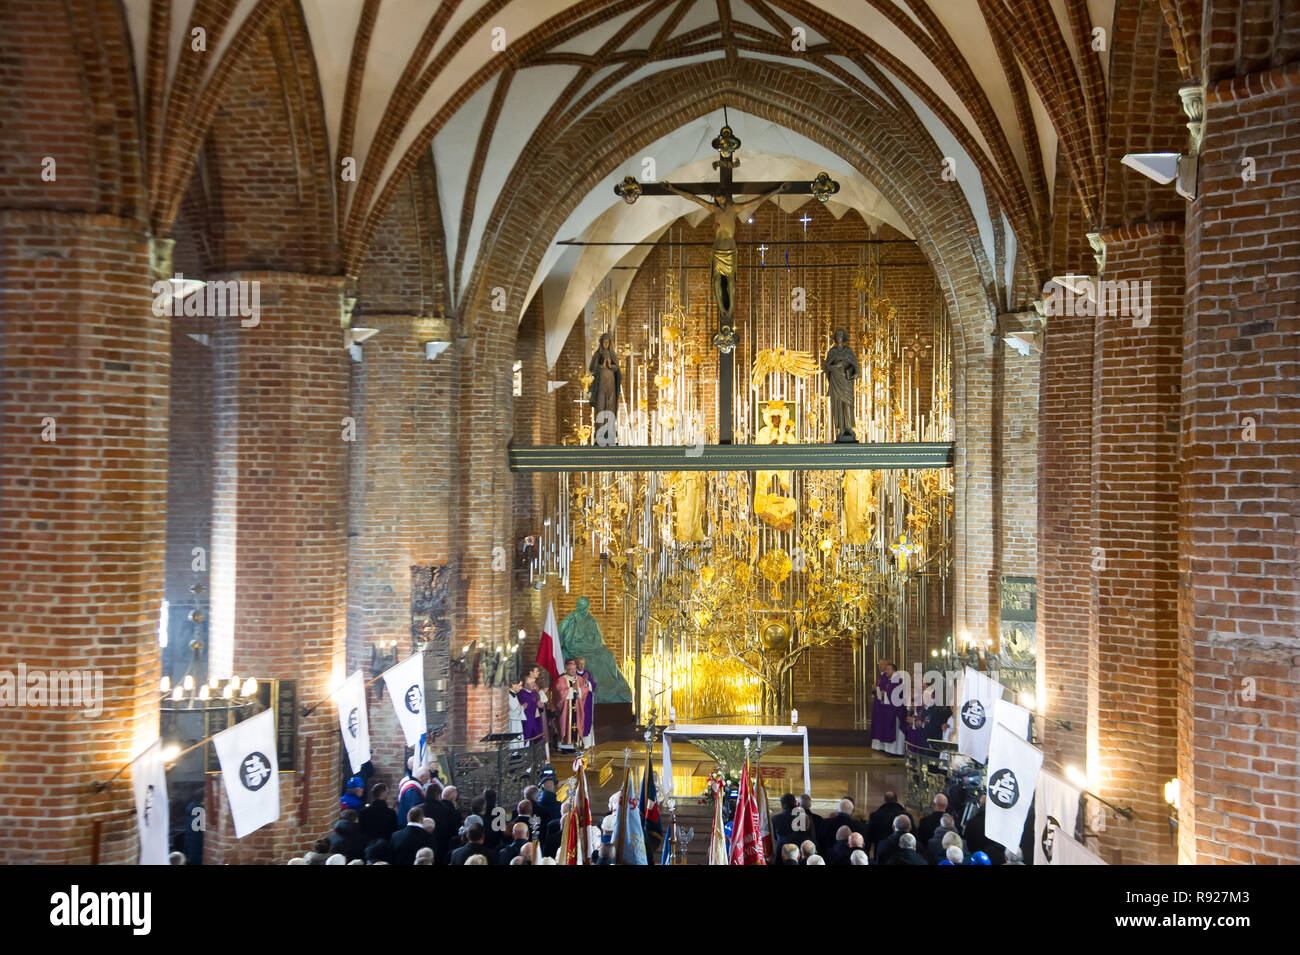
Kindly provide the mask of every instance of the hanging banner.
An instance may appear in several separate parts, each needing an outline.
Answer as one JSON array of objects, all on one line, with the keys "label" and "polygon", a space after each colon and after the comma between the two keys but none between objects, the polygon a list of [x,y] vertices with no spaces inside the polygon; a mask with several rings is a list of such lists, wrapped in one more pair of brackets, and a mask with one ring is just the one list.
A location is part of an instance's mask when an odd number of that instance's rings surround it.
[{"label": "hanging banner", "polygon": [[348,677],[335,694],[340,729],[351,768],[353,773],[359,773],[363,764],[371,759],[371,755],[365,682],[362,671],[358,669]]},{"label": "hanging banner", "polygon": [[424,705],[424,678],[423,651],[418,651],[409,658],[384,672],[383,679],[405,737],[406,746],[418,746],[420,738],[426,731],[426,719]]},{"label": "hanging banner", "polygon": [[1005,726],[1022,739],[1030,741],[1031,712],[1026,708],[999,698],[994,709],[994,724]]},{"label": "hanging banner", "polygon": [[958,751],[971,757],[982,764],[987,762],[990,737],[994,723],[995,706],[1002,696],[1002,685],[968,666],[964,670],[959,708],[957,713],[958,731]]},{"label": "hanging banner", "polygon": [[1042,752],[1016,735],[1013,731],[1002,725],[994,725],[989,748],[985,833],[988,838],[1000,843],[1005,847],[1019,847],[1029,807],[1033,800],[1038,776],[1043,760]]},{"label": "hanging banner", "polygon": [[1054,840],[1053,865],[1108,865],[1105,861],[1063,831],[1058,831]]},{"label": "hanging banner", "polygon": [[132,781],[140,846],[139,865],[169,865],[169,808],[164,764],[161,756],[162,740],[155,740],[132,764]]},{"label": "hanging banner", "polygon": [[279,781],[274,755],[276,751],[275,710],[265,710],[214,736],[212,743],[217,753],[232,815],[236,837],[240,838],[278,820],[280,816]]},{"label": "hanging banner", "polygon": [[1035,798],[1035,820],[1034,865],[1061,864],[1055,851],[1055,843],[1060,832],[1071,838],[1076,830],[1080,791],[1050,772],[1041,771]]}]

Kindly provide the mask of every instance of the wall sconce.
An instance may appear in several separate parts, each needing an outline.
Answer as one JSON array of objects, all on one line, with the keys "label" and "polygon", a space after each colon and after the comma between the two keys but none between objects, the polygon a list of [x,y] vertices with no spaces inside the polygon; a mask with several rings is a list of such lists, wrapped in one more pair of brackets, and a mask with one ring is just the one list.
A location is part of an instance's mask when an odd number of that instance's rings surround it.
[{"label": "wall sconce", "polygon": [[[397,663],[397,640],[390,641],[379,641],[373,644],[369,669],[372,677],[376,678]],[[382,695],[382,683],[380,683],[380,692]]]},{"label": "wall sconce", "polygon": [[1171,845],[1177,845],[1177,833],[1179,825],[1180,793],[1180,780],[1175,777],[1165,783],[1163,789],[1164,800],[1169,807],[1168,819]]},{"label": "wall sconce", "polygon": [[431,361],[435,359],[445,351],[451,345],[451,341],[443,341],[436,340],[425,342],[425,359]]}]

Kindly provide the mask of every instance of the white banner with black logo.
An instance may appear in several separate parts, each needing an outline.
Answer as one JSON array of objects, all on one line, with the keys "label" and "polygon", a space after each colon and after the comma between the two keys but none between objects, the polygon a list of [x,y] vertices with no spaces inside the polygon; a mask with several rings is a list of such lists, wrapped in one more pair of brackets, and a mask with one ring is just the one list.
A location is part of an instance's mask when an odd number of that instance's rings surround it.
[{"label": "white banner with black logo", "polygon": [[994,711],[994,723],[1004,726],[1016,733],[1019,738],[1026,740],[1030,739],[1031,712],[1026,708],[999,698]]},{"label": "white banner with black logo", "polygon": [[993,727],[996,704],[1002,698],[1002,685],[967,666],[963,674],[960,702],[956,716],[958,728],[958,751],[971,757],[981,763],[987,763],[990,735]]},{"label": "white banner with black logo", "polygon": [[278,820],[280,816],[279,784],[276,757],[275,710],[268,709],[214,736],[212,742],[218,756],[232,815],[236,837],[240,838]]},{"label": "white banner with black logo", "polygon": [[140,846],[139,865],[169,865],[169,810],[161,740],[156,740],[132,764],[132,781]]},{"label": "white banner with black logo", "polygon": [[1108,865],[1103,859],[1064,832],[1058,832],[1056,837],[1054,853],[1054,865]]},{"label": "white banner with black logo", "polygon": [[424,680],[423,651],[417,651],[414,655],[386,671],[382,676],[404,734],[406,746],[418,746],[420,738],[426,731],[427,724],[424,706]]},{"label": "white banner with black logo", "polygon": [[1080,791],[1050,772],[1041,771],[1036,793],[1035,816],[1034,865],[1061,864],[1054,849],[1059,832],[1072,837],[1076,828]]},{"label": "white banner with black logo", "polygon": [[371,755],[365,683],[361,669],[351,674],[335,694],[340,728],[352,772],[359,773],[363,764],[371,759]]},{"label": "white banner with black logo", "polygon": [[1007,847],[1016,847],[1020,845],[1028,810],[1033,798],[1043,759],[1043,753],[1003,725],[995,725],[992,730],[989,752],[987,786],[985,836]]}]

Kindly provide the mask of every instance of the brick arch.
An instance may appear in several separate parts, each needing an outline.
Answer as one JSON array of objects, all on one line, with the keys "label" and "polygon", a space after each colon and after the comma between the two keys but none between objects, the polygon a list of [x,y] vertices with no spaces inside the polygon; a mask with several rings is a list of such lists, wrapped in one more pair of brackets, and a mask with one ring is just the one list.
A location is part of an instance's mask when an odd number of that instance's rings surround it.
[{"label": "brick arch", "polygon": [[[633,86],[565,131],[561,137],[522,157],[490,218],[460,319],[463,336],[460,435],[463,470],[461,513],[463,625],[467,638],[489,640],[509,625],[510,597],[508,576],[491,571],[491,553],[510,537],[511,491],[505,472],[504,450],[511,438],[512,401],[508,369],[513,358],[519,306],[552,238],[582,197],[593,189],[610,187],[612,174],[628,157],[684,123],[728,105],[784,126],[836,152],[877,186],[911,228],[938,281],[954,322],[958,324],[955,388],[957,504],[959,510],[956,626],[976,637],[990,632],[996,545],[988,535],[997,483],[988,423],[991,419],[992,365],[985,357],[985,341],[993,320],[992,275],[973,216],[958,185],[941,181],[942,155],[916,118],[872,109],[860,97],[817,74],[772,63],[744,59],[733,68],[717,60],[664,72]],[[511,306],[500,312],[492,310],[493,288],[504,288]]]},{"label": "brick arch", "polygon": [[[69,212],[104,213],[135,221],[144,215],[140,130],[137,124],[130,58],[130,41],[116,3],[105,0],[78,0],[64,4],[0,4],[0,47],[5,53],[0,96],[0,136],[7,146],[0,157],[0,208],[46,208]],[[47,157],[55,160],[55,181],[42,180],[42,161]]]},{"label": "brick arch", "polygon": [[228,78],[224,94],[213,116],[178,210],[188,230],[204,232],[208,266],[218,271],[262,269],[332,274],[339,270],[334,184],[321,92],[313,60],[303,52],[311,49],[299,8],[289,4],[256,35]]}]

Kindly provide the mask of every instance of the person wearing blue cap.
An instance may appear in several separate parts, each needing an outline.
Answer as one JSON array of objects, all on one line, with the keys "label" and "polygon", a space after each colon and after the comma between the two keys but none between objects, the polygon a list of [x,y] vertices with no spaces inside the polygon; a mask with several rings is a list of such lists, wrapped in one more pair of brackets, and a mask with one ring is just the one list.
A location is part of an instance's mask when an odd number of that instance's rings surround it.
[{"label": "person wearing blue cap", "polygon": [[970,864],[986,866],[991,865],[990,857],[983,851],[977,851],[972,855]]},{"label": "person wearing blue cap", "polygon": [[364,805],[364,799],[365,783],[359,775],[353,777],[348,780],[340,800],[340,809],[349,809],[360,812]]}]

